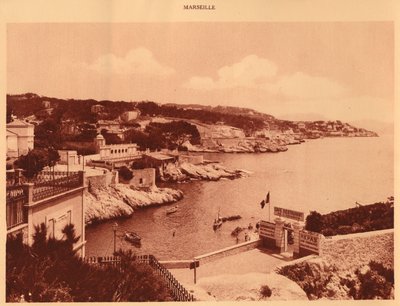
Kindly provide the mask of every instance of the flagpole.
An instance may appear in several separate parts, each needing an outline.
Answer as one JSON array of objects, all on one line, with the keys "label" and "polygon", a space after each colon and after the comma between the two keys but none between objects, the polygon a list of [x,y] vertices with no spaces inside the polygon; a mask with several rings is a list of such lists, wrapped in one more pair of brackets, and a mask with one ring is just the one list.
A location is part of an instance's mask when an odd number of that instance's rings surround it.
[{"label": "flagpole", "polygon": [[271,220],[270,221],[271,210],[271,204],[270,195],[270,191],[268,191],[267,198],[266,200],[268,201],[269,209],[269,223]]}]

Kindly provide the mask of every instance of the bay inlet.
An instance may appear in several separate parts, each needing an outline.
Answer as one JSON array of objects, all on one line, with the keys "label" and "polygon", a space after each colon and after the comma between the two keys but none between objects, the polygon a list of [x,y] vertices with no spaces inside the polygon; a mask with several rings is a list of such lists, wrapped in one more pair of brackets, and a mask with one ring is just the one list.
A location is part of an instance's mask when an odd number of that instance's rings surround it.
[{"label": "bay inlet", "polygon": [[[184,193],[184,198],[176,204],[180,207],[176,213],[166,215],[166,209],[170,206],[153,207],[137,210],[131,218],[118,220],[117,241],[117,248],[132,249],[139,254],[154,254],[159,260],[176,259],[190,259],[196,256],[235,244],[237,240],[229,234],[238,226],[245,227],[262,219],[273,218],[273,206],[302,211],[307,215],[312,209],[322,213],[354,207],[356,203],[372,203],[382,201],[394,194],[394,160],[393,136],[360,138],[329,138],[310,140],[303,144],[290,146],[287,152],[275,154],[228,154],[210,153],[204,155],[206,159],[220,161],[227,167],[251,171],[250,176],[235,180],[223,180],[215,182],[195,181],[183,184],[168,184],[169,187],[181,189]],[[103,223],[87,227],[86,232],[87,247],[85,252],[89,256],[98,256],[111,255],[113,251],[113,226],[115,219]],[[221,216],[241,215],[242,219],[224,223],[220,229],[214,232],[212,225],[219,209]],[[122,238],[124,231],[136,231],[142,238],[142,246],[138,249]],[[268,206],[262,209],[259,204],[269,190],[271,195],[271,211]],[[239,238],[244,241],[243,235]]]}]

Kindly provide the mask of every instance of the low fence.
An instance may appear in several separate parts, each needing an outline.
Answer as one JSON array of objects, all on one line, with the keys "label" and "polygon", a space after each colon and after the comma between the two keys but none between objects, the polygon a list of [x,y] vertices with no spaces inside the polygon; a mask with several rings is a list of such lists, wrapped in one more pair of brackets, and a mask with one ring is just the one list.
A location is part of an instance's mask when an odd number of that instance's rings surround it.
[{"label": "low fence", "polygon": [[251,250],[256,248],[260,245],[261,241],[260,239],[256,239],[258,240],[249,241],[245,242],[225,248],[217,251],[201,255],[194,258],[195,260],[200,262],[200,264],[203,264],[209,262],[228,256],[234,255],[243,252]]},{"label": "low fence", "polygon": [[[154,269],[155,272],[160,276],[161,276],[171,291],[174,297],[175,301],[179,301],[183,302],[188,301],[194,301],[193,295],[188,292],[174,277],[153,255],[142,255],[138,256],[134,256],[131,260],[141,263],[147,264]],[[101,266],[111,266],[115,267],[119,269],[124,269],[123,264],[121,257],[117,256],[108,256],[106,257],[89,257],[84,259],[84,261],[90,264]]]},{"label": "low fence", "polygon": [[188,292],[174,277],[163,265],[158,262],[154,256],[150,255],[149,254],[150,263],[149,261],[150,266],[154,268],[159,275],[163,277],[164,281],[165,281],[172,292],[174,296],[176,301],[194,301],[194,299],[193,295]]}]

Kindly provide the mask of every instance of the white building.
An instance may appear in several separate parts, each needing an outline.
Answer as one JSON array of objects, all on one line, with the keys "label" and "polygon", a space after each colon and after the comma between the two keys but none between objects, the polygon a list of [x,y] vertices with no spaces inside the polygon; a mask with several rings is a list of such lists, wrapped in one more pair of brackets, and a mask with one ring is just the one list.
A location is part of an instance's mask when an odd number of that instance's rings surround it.
[{"label": "white building", "polygon": [[58,151],[60,158],[59,164],[75,165],[79,164],[79,158],[77,154],[77,151],[73,150],[58,150]]},{"label": "white building", "polygon": [[34,125],[18,119],[14,119],[14,120],[6,125],[7,133],[7,157],[18,157],[27,154],[30,149],[31,151],[34,147]]},{"label": "white building", "polygon": [[15,133],[7,129],[6,133],[7,151],[7,157],[18,157],[18,135]]},{"label": "white building", "polygon": [[127,111],[120,115],[121,120],[125,122],[129,122],[129,121],[137,119],[139,115],[139,111]]},{"label": "white building", "polygon": [[97,150],[97,152],[100,156],[100,160],[107,160],[115,158],[126,158],[134,156],[139,154],[137,148],[137,144],[106,144],[104,137],[100,133],[94,140]]}]

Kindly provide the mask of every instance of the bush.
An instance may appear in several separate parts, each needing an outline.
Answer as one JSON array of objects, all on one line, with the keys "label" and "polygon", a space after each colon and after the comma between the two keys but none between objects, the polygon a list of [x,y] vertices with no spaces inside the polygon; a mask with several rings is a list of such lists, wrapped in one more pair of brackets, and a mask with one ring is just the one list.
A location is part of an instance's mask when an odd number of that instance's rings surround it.
[{"label": "bush", "polygon": [[338,227],[337,232],[338,234],[343,235],[352,233],[352,226],[348,225],[343,225]]},{"label": "bush", "polygon": [[321,234],[325,236],[332,236],[336,235],[336,231],[333,228],[329,227],[327,228],[325,228],[321,230]]},{"label": "bush", "polygon": [[134,260],[133,253],[120,251],[118,255],[121,257],[121,268],[112,266],[96,266],[88,264],[75,255],[73,244],[77,242],[73,225],[68,225],[64,228],[65,240],[58,240],[54,238],[47,238],[46,226],[42,223],[36,229],[32,246],[22,244],[22,235],[7,238],[6,253],[6,302],[19,302],[23,294],[25,300],[29,302],[112,302],[129,301],[133,302],[148,301],[171,301],[173,296],[163,280],[148,264],[140,263]]},{"label": "bush", "polygon": [[119,175],[123,180],[128,181],[132,179],[133,178],[133,174],[131,170],[130,170],[125,166],[121,167],[118,171]]},{"label": "bush", "polygon": [[332,212],[328,214],[321,215],[315,211],[311,212],[307,217],[306,222],[306,229],[312,231],[319,232],[326,236],[332,236],[340,234],[358,233],[361,232],[393,228],[394,226],[394,210],[393,203],[388,202],[386,203],[378,203]]},{"label": "bush", "polygon": [[315,211],[311,211],[311,213],[307,216],[306,221],[305,229],[309,231],[320,233],[323,227],[323,219],[321,214]]},{"label": "bush", "polygon": [[260,293],[261,297],[270,297],[272,294],[272,290],[267,286],[269,285],[262,285],[260,289]]}]

